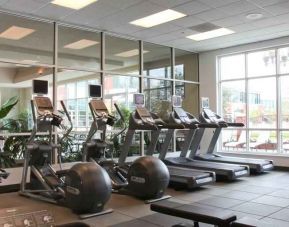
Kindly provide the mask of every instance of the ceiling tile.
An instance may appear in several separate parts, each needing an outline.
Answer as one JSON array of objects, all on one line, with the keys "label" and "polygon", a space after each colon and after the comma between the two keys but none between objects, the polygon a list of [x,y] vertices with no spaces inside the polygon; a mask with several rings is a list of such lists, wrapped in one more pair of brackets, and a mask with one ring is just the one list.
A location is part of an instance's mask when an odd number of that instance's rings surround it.
[{"label": "ceiling tile", "polygon": [[29,13],[47,4],[48,3],[42,2],[41,2],[34,0],[20,0],[22,1],[16,0],[10,0],[8,1],[2,5],[1,4],[1,8],[11,10],[9,11],[14,11],[26,13]]},{"label": "ceiling tile", "polygon": [[282,2],[286,2],[289,0],[247,0],[253,3],[257,4],[257,5],[262,7],[271,5],[275,4],[284,3]]},{"label": "ceiling tile", "polygon": [[130,7],[130,6],[138,4],[142,2],[142,0],[120,0],[122,1],[118,0],[108,0],[110,1],[105,0],[104,2],[105,2],[115,8],[122,9],[124,9]]},{"label": "ceiling tile", "polygon": [[215,19],[214,24],[217,25],[224,27],[228,27],[237,25],[241,24],[246,23],[246,19],[242,16],[238,15],[240,16],[232,16],[218,20],[216,20]]},{"label": "ceiling tile", "polygon": [[189,2],[184,4],[173,8],[175,10],[179,11],[188,15],[190,15],[202,12],[203,11],[211,9],[211,7],[205,4],[198,1],[191,1]]},{"label": "ceiling tile", "polygon": [[165,34],[169,32],[176,31],[180,29],[180,27],[169,23],[165,24],[163,24],[152,28],[144,29],[133,34],[133,36],[141,38],[142,37],[150,38],[156,36],[163,34]]},{"label": "ceiling tile", "polygon": [[194,16],[205,21],[211,21],[227,17],[228,16],[230,16],[226,14],[222,11],[217,9],[210,9],[212,10],[208,10],[198,14],[195,14]]},{"label": "ceiling tile", "polygon": [[176,46],[181,45],[190,44],[195,41],[192,40],[187,38],[179,38],[181,39],[177,39],[166,42],[168,45]]},{"label": "ceiling tile", "polygon": [[68,22],[78,24],[87,24],[91,22],[106,16],[117,13],[119,10],[107,4],[107,2],[102,1],[98,1],[87,7],[86,7],[80,10],[78,10],[71,14],[62,17],[62,20]]},{"label": "ceiling tile", "polygon": [[288,12],[289,12],[289,1],[285,1],[287,2],[282,3],[269,6],[268,6],[264,8],[273,14],[276,15],[284,14]]},{"label": "ceiling tile", "polygon": [[67,8],[68,7],[60,7],[53,4],[48,4],[43,7],[39,8],[35,11],[34,10],[33,14],[42,17],[44,17],[52,19],[56,19],[56,20],[60,19],[60,18],[70,14],[70,13],[75,12],[75,10]]},{"label": "ceiling tile", "polygon": [[189,27],[204,23],[205,21],[198,18],[194,16],[189,16],[173,21],[172,22],[172,23],[182,27]]},{"label": "ceiling tile", "polygon": [[114,27],[111,30],[111,31],[116,33],[123,34],[131,35],[131,34],[141,30],[143,30],[143,28],[141,27],[135,26],[130,24],[126,24],[126,25]]},{"label": "ceiling tile", "polygon": [[251,24],[247,23],[238,25],[234,26],[228,28],[231,29],[237,33],[241,32],[248,31],[256,29],[256,27]]},{"label": "ceiling tile", "polygon": [[281,21],[273,17],[271,18],[267,18],[262,20],[258,20],[251,23],[251,24],[257,28],[267,27],[280,24],[282,23]]},{"label": "ceiling tile", "polygon": [[216,7],[215,8],[226,5],[239,1],[240,0],[199,0],[199,1],[208,5],[212,7]]},{"label": "ceiling tile", "polygon": [[289,13],[285,13],[287,14],[284,14],[274,17],[278,22],[283,23],[288,23],[289,21]]},{"label": "ceiling tile", "polygon": [[176,0],[178,1],[174,0],[149,0],[149,1],[164,7],[170,8],[172,7],[179,6],[192,0]]},{"label": "ceiling tile", "polygon": [[179,30],[178,30],[164,34],[160,35],[151,38],[147,38],[152,42],[159,41],[168,41],[177,39],[181,38],[185,38],[183,37],[193,34],[191,33],[195,33],[190,29],[181,29]]},{"label": "ceiling tile", "polygon": [[0,0],[0,6],[7,2],[9,0]]},{"label": "ceiling tile", "polygon": [[231,15],[236,15],[249,11],[253,10],[257,10],[261,8],[259,8],[253,4],[249,2],[243,0],[236,2],[235,2],[231,4],[217,8],[219,9],[225,13]]},{"label": "ceiling tile", "polygon": [[165,10],[165,8],[149,2],[145,1],[141,3],[130,7],[123,10],[119,10],[111,15],[89,22],[89,24],[94,23],[102,29],[110,29],[115,27],[127,25],[130,22],[137,19],[156,13],[160,11]]}]

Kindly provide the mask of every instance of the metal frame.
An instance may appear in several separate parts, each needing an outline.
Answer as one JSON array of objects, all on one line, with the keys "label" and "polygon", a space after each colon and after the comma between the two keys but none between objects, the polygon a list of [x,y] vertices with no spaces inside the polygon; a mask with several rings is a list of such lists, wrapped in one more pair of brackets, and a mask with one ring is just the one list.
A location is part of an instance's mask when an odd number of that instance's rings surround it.
[{"label": "metal frame", "polygon": [[[12,16],[24,18],[30,20],[46,23],[49,25],[53,25],[54,27],[53,41],[53,49],[52,64],[35,63],[31,64],[24,63],[20,61],[12,60],[7,60],[0,61],[6,63],[19,64],[31,66],[40,66],[50,68],[53,70],[52,81],[53,79],[53,104],[56,105],[57,97],[57,74],[59,69],[80,71],[97,73],[101,74],[100,75],[102,86],[104,83],[104,78],[117,75],[120,76],[124,76],[135,77],[139,78],[139,91],[142,92],[144,91],[144,79],[152,79],[170,81],[172,85],[172,94],[175,95],[175,90],[176,82],[180,82],[190,84],[195,84],[199,86],[200,83],[198,81],[182,80],[176,79],[174,71],[175,67],[175,48],[163,45],[163,47],[170,48],[170,56],[171,78],[159,78],[155,76],[143,75],[144,62],[143,55],[143,48],[144,42],[140,40],[132,39],[134,38],[119,35],[109,32],[87,27],[81,27],[77,25],[73,25],[46,19],[31,16],[27,16],[4,10],[0,10],[0,14],[4,14]],[[61,26],[68,28],[81,30],[86,31],[94,32],[100,34],[101,40],[100,68],[101,69],[85,68],[78,66],[77,67],[61,66],[58,65],[58,46],[59,30]],[[139,50],[139,74],[134,75],[117,72],[113,72],[105,69],[105,45],[106,35],[110,35],[116,37],[123,38],[129,40],[137,41]],[[141,150],[140,154],[144,156],[144,135],[141,131]],[[27,135],[27,133],[11,133],[11,135]],[[58,132],[54,130],[53,134],[55,137],[55,139]],[[105,93],[104,88],[102,91],[103,95],[102,97],[105,97]],[[175,151],[175,143],[173,143],[174,149]],[[149,44],[151,42],[145,42]],[[195,52],[191,52],[192,54]]]},{"label": "metal frame", "polygon": [[[282,146],[282,131],[289,131],[289,129],[282,128],[281,115],[281,78],[289,75],[288,73],[282,74],[280,72],[280,68],[279,49],[288,47],[288,44],[282,44],[284,45],[273,46],[247,51],[238,52],[230,54],[222,55],[217,56],[217,61],[218,71],[217,69],[218,77],[218,98],[219,102],[217,105],[219,112],[223,112],[221,107],[222,103],[221,87],[222,83],[228,82],[241,81],[245,81],[246,106],[246,122],[250,123],[249,122],[249,105],[248,86],[250,80],[259,79],[274,78],[276,79],[276,83],[275,87],[276,91],[276,128],[253,128],[248,125],[241,129],[246,132],[246,146],[248,149],[249,145],[250,136],[249,132],[254,131],[276,131],[277,147],[277,155],[269,152],[256,152],[252,151],[244,152],[242,150],[242,154],[255,154],[285,156],[289,155],[285,155],[281,152]],[[274,50],[276,59],[275,64],[275,68],[276,74],[265,75],[261,76],[248,76],[248,54],[257,52],[262,51],[267,51],[270,50]],[[238,55],[240,54],[244,54],[245,60],[245,74],[243,78],[226,79],[224,80],[221,79],[220,64],[220,59],[223,57]],[[222,145],[220,142],[218,145],[219,150],[226,152],[228,151],[222,149]],[[235,130],[233,129],[223,129],[226,130]]]}]

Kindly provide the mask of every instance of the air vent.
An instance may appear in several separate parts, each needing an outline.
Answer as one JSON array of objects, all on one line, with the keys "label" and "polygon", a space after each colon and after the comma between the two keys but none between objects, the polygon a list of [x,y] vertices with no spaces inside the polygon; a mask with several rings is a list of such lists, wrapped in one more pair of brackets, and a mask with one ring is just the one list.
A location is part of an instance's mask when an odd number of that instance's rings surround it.
[{"label": "air vent", "polygon": [[190,29],[197,32],[201,33],[209,31],[214,30],[221,28],[220,26],[215,25],[211,23],[205,23],[201,24],[198,25],[194,26],[193,26],[188,29]]}]

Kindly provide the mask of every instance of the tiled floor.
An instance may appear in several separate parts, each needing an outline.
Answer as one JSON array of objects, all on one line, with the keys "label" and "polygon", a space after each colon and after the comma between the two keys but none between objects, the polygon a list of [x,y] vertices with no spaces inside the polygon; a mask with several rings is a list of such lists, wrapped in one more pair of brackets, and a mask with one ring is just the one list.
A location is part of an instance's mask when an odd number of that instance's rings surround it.
[{"label": "tiled floor", "polygon": [[[263,220],[277,227],[289,227],[289,172],[283,172],[275,171],[270,173],[257,176],[251,176],[231,183],[219,182],[194,191],[176,191],[172,189],[167,189],[167,194],[173,196],[172,200],[176,201],[180,203],[193,204],[200,206],[208,206],[231,211],[239,218],[247,216]],[[93,226],[138,227],[144,226],[148,227],[163,226],[170,226],[182,222],[189,223],[189,221],[173,217],[152,212],[149,205],[144,204],[143,201],[127,196],[114,194],[106,207],[115,209],[113,213],[84,220]],[[77,220],[77,216],[70,211],[69,209],[37,201],[30,200],[19,196],[16,193],[0,194],[0,208],[18,206],[26,206],[33,210],[46,209],[54,212],[56,221],[60,223]],[[204,227],[209,225],[200,224]]]}]

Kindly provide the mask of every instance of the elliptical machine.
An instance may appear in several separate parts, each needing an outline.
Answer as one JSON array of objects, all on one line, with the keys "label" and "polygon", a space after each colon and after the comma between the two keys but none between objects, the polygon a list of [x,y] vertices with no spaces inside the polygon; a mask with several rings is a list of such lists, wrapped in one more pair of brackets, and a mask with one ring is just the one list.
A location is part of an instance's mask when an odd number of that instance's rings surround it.
[{"label": "elliptical machine", "polygon": [[[87,218],[112,212],[112,210],[103,210],[105,204],[109,199],[111,195],[111,183],[108,175],[99,165],[91,163],[79,163],[74,165],[66,171],[56,172],[51,165],[53,151],[57,151],[60,161],[61,145],[52,142],[52,131],[54,126],[62,129],[62,118],[58,112],[56,112],[49,98],[45,96],[40,96],[47,94],[48,88],[48,81],[33,80],[33,91],[36,95],[31,102],[34,125],[31,136],[30,136],[25,153],[24,165],[22,175],[22,179],[19,194],[27,197],[39,199],[48,202],[65,206],[71,209],[78,214],[80,218]],[[48,132],[48,141],[36,141],[37,132]],[[28,187],[27,182],[29,168],[30,166],[30,183]],[[72,124],[71,126],[63,136],[67,136],[72,128]],[[62,107],[66,110],[63,102],[61,101]],[[61,161],[59,163],[61,170]]]},{"label": "elliptical machine", "polygon": [[[125,137],[125,141],[121,149],[121,153],[117,164],[113,160],[99,161],[99,154],[104,152],[108,145],[107,141],[105,141],[106,126],[112,124],[115,118],[108,113],[108,110],[101,98],[101,85],[90,85],[90,95],[92,99],[90,100],[89,105],[93,119],[87,139],[83,145],[83,161],[89,161],[98,162],[107,172],[111,178],[113,191],[123,194],[131,195],[145,200],[146,203],[149,203],[169,198],[171,196],[164,196],[164,193],[169,183],[169,173],[167,168],[163,162],[157,158],[153,157],[142,157],[138,158],[133,162],[128,165],[125,162],[129,149],[132,143],[133,136],[136,130],[157,130],[157,128],[151,115],[145,116],[141,113],[149,113],[144,107],[138,106],[135,112],[131,113],[128,129]],[[102,130],[102,134],[101,139],[93,139],[93,137],[98,130]],[[116,103],[115,106],[122,120],[124,120],[124,118]],[[123,133],[126,128],[124,128],[117,135]]]}]

